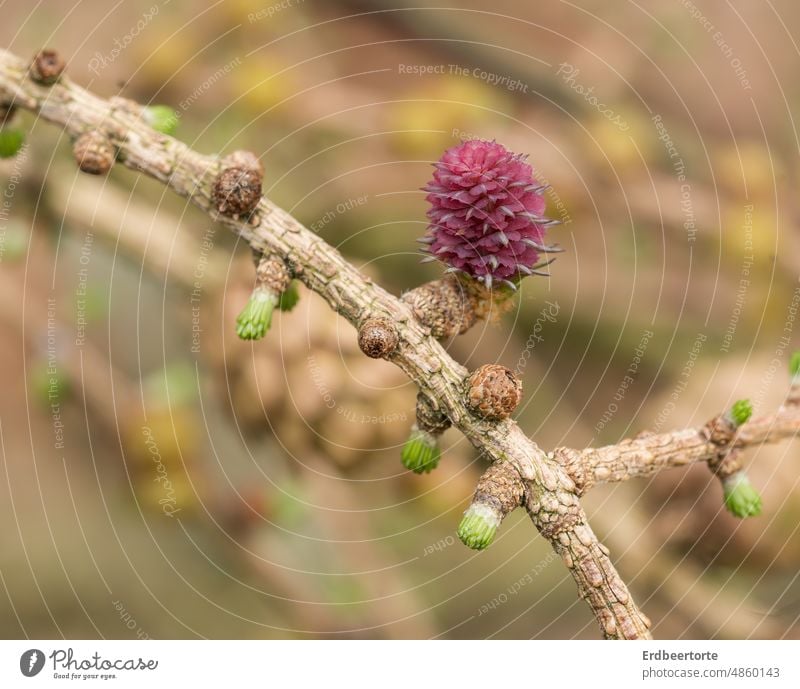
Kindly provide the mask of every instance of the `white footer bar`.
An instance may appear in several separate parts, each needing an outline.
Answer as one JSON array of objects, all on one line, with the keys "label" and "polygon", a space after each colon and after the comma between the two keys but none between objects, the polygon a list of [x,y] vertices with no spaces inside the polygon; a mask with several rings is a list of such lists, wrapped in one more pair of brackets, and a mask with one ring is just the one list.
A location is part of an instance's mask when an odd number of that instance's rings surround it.
[{"label": "white footer bar", "polygon": [[395,688],[420,689],[437,685],[472,687],[506,686],[511,682],[533,687],[613,686],[617,689],[642,686],[665,687],[800,687],[800,641],[659,642],[513,641],[74,641],[0,641],[0,687],[68,686],[74,683],[117,686],[187,687],[192,682],[229,689],[248,686],[292,688],[317,686],[326,689]]}]

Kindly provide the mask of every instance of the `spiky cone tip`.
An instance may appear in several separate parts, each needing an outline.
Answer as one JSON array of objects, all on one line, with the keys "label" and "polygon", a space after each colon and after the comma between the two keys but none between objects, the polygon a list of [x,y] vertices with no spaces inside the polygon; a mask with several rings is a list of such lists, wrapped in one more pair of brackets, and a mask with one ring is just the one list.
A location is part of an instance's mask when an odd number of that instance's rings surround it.
[{"label": "spiky cone tip", "polygon": [[458,535],[461,541],[468,547],[475,550],[484,550],[492,543],[501,521],[500,515],[488,505],[481,503],[472,503],[465,512],[458,528]]},{"label": "spiky cone tip", "polygon": [[415,425],[412,429],[411,433],[402,450],[401,457],[403,465],[409,470],[419,474],[428,473],[436,468],[440,460],[441,454],[437,438],[434,434],[420,429]]},{"label": "spiky cone tip", "polygon": [[757,516],[761,513],[763,504],[760,496],[750,482],[745,472],[741,471],[722,479],[725,506],[730,513],[741,519]]},{"label": "spiky cone tip", "polygon": [[519,281],[530,274],[549,275],[544,269],[552,260],[540,261],[541,256],[561,251],[559,247],[544,244],[546,229],[558,222],[544,217],[546,202],[542,195],[547,186],[539,183],[524,156],[513,153],[495,141],[471,140],[447,149],[436,164],[432,180],[423,188],[427,193],[429,226],[426,235],[421,240],[425,262],[440,261],[448,266],[450,271],[466,275],[482,284],[488,290],[516,291]]},{"label": "spiky cone tip", "polygon": [[751,401],[748,399],[742,399],[734,403],[726,416],[727,420],[736,428],[738,428],[746,423],[752,417],[753,411],[753,407]]},{"label": "spiky cone tip", "polygon": [[236,331],[239,338],[245,340],[258,340],[264,337],[270,327],[273,312],[279,301],[279,297],[272,291],[259,285],[252,293],[248,302],[236,319]]}]

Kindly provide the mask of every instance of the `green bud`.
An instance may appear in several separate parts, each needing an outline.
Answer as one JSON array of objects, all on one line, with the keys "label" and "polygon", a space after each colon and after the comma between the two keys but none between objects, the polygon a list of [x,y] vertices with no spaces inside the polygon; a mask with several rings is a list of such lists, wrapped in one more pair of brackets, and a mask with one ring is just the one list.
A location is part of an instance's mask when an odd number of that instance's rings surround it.
[{"label": "green bud", "polygon": [[292,281],[289,286],[280,296],[278,305],[280,310],[284,312],[288,312],[292,310],[299,301],[300,297],[296,281]]},{"label": "green bud", "polygon": [[473,502],[465,512],[458,528],[458,535],[460,539],[467,547],[477,550],[483,550],[491,544],[501,522],[500,515],[485,504]]},{"label": "green bud", "polygon": [[729,412],[728,417],[734,426],[738,428],[747,422],[751,418],[753,411],[752,403],[747,399],[742,399],[734,403]]},{"label": "green bud", "polygon": [[237,317],[237,336],[244,340],[257,340],[263,338],[270,327],[273,311],[278,302],[278,296],[270,290],[263,287],[257,287],[252,293],[247,304]]},{"label": "green bud", "polygon": [[401,452],[402,463],[406,468],[416,473],[427,473],[433,470],[438,465],[441,455],[436,436],[428,432],[421,430],[415,425]]},{"label": "green bud", "polygon": [[800,380],[800,350],[793,353],[790,359],[789,367],[791,376],[796,380]]},{"label": "green bud", "polygon": [[762,499],[752,485],[744,472],[740,471],[725,478],[722,482],[725,505],[729,512],[740,519],[760,515],[762,508]]},{"label": "green bud", "polygon": [[167,135],[173,135],[177,129],[179,120],[175,111],[167,105],[152,105],[145,108],[144,116],[146,121],[155,130]]},{"label": "green bud", "polygon": [[15,128],[5,128],[0,128],[0,158],[4,159],[14,157],[20,150],[24,144],[25,136],[23,131]]}]

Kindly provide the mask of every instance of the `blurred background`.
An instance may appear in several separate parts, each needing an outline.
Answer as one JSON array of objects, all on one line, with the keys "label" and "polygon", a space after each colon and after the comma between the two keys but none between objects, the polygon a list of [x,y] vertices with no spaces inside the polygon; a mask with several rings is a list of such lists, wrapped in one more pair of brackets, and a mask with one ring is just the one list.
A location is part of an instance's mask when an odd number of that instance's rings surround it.
[{"label": "blurred background", "polygon": [[[769,3],[636,0],[535,3],[463,0],[444,10],[391,1],[265,0],[39,3],[3,2],[2,47],[26,58],[45,45],[63,52],[71,79],[101,94],[169,105],[180,115],[179,139],[205,153],[252,149],[266,165],[265,192],[395,294],[441,275],[438,266],[420,266],[414,240],[425,231],[423,187],[440,152],[468,137],[493,139],[528,155],[547,191],[550,215],[563,221],[548,237],[565,247],[548,278],[528,278],[514,307],[496,324],[482,324],[446,346],[466,366],[501,362],[522,376],[526,394],[516,418],[543,448],[611,443],[645,429],[660,431],[701,424],[740,397],[751,397],[759,414],[776,408],[786,393],[788,354],[800,346],[798,222],[800,7],[790,0]],[[447,431],[440,468],[422,478],[404,471],[398,456],[413,419],[416,390],[395,367],[360,354],[353,329],[306,290],[293,313],[277,315],[267,339],[252,344],[236,340],[234,319],[247,300],[254,278],[248,247],[156,183],[118,166],[106,180],[77,173],[68,140],[58,129],[22,113],[28,145],[16,159],[0,162],[4,192],[0,223],[0,524],[0,635],[10,638],[596,638],[599,634],[568,573],[521,511],[508,518],[491,550],[477,554],[460,545],[454,531],[485,464],[457,431]],[[583,500],[594,526],[661,638],[800,638],[800,492],[796,441],[747,453],[745,464],[766,505],[762,516],[740,523],[723,510],[719,485],[704,465],[593,491]]]}]

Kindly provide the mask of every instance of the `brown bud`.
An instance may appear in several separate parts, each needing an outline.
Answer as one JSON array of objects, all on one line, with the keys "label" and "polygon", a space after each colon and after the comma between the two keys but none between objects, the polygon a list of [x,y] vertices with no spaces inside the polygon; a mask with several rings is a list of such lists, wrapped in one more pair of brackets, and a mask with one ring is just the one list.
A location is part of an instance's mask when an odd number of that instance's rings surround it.
[{"label": "brown bud", "polygon": [[106,136],[95,130],[91,130],[79,136],[73,146],[73,155],[79,167],[83,172],[96,175],[106,174],[112,167],[116,154],[115,148]]},{"label": "brown bud", "polygon": [[403,298],[412,308],[417,319],[424,325],[430,328],[432,335],[437,338],[451,337],[466,332],[477,320],[475,297],[453,275],[424,284],[405,294]]},{"label": "brown bud", "polygon": [[437,435],[442,433],[451,426],[451,422],[447,416],[440,410],[432,406],[431,402],[427,396],[420,392],[417,397],[416,408],[416,412],[417,426],[422,430]]},{"label": "brown bud", "polygon": [[263,178],[264,168],[259,158],[252,152],[244,150],[237,150],[224,157],[222,162],[224,167],[238,167],[250,169],[257,171]]},{"label": "brown bud", "polygon": [[397,331],[393,323],[388,319],[379,317],[367,319],[359,328],[358,339],[359,346],[363,353],[372,358],[380,358],[391,354],[397,346],[399,339]]},{"label": "brown bud", "polygon": [[214,183],[212,193],[212,202],[217,211],[227,216],[235,218],[248,215],[256,208],[261,198],[263,175],[259,170],[246,166],[235,165],[225,167],[219,174]]},{"label": "brown bud", "polygon": [[520,402],[522,394],[522,383],[510,370],[503,366],[494,364],[489,364],[480,367],[471,374],[467,380],[467,405],[476,414],[490,420],[499,420],[507,418],[514,410]]},{"label": "brown bud", "polygon": [[273,293],[278,295],[287,290],[291,282],[291,275],[283,260],[279,258],[271,256],[261,256],[258,260],[256,268],[256,275],[259,283],[269,288]]},{"label": "brown bud", "polygon": [[57,51],[49,49],[44,49],[35,55],[30,68],[30,75],[33,80],[41,84],[50,85],[54,83],[58,80],[65,68],[65,63],[63,59]]},{"label": "brown bud", "polygon": [[729,418],[723,414],[711,420],[704,426],[702,431],[709,441],[717,445],[724,446],[730,444],[734,439],[736,432],[736,428]]}]

